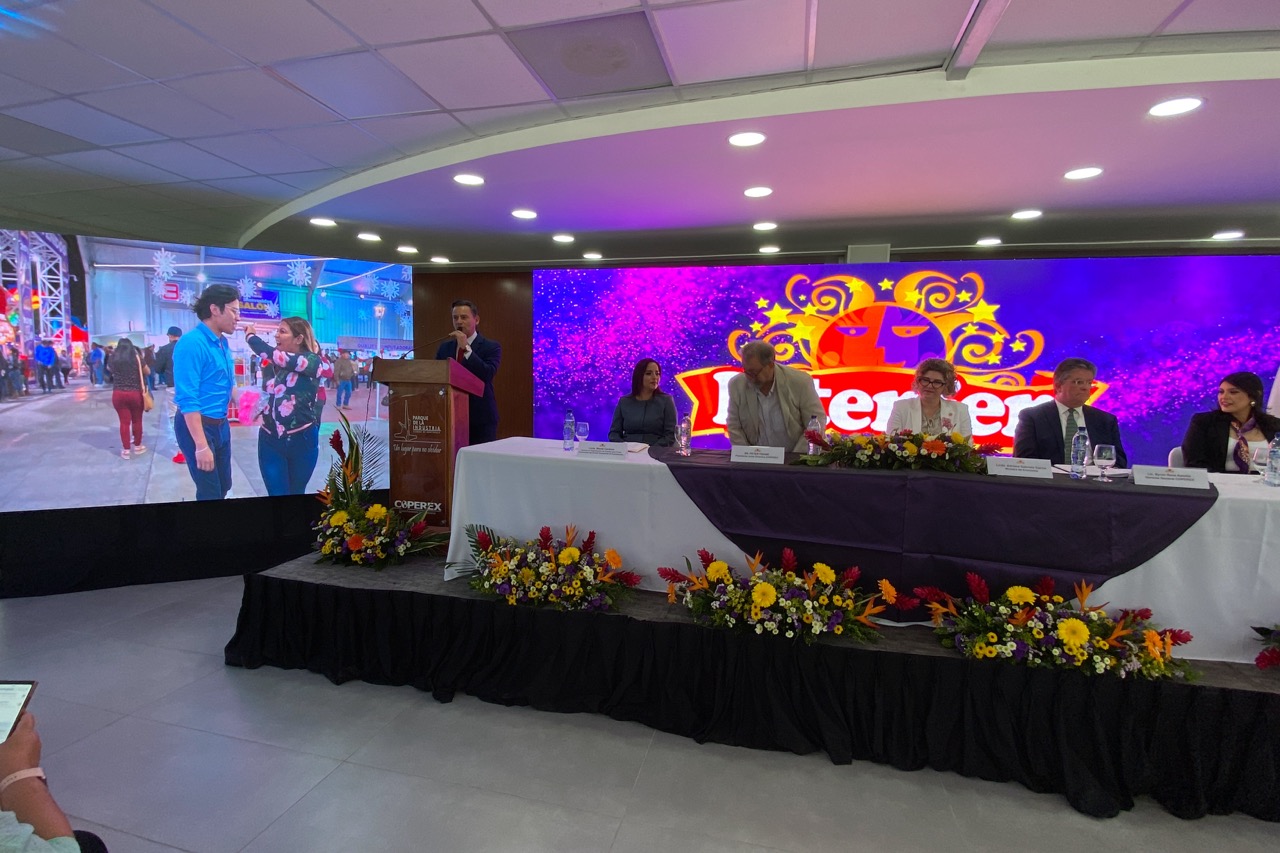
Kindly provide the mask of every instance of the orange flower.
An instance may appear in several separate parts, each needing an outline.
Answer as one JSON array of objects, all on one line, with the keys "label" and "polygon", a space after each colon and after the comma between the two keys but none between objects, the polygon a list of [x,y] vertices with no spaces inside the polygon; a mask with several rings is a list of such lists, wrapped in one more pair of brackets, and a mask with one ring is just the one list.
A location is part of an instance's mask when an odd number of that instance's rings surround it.
[{"label": "orange flower", "polygon": [[608,549],[605,553],[605,560],[610,567],[614,569],[619,569],[622,565],[622,559],[616,550]]},{"label": "orange flower", "polygon": [[944,603],[932,601],[928,602],[928,607],[930,611],[932,620],[934,625],[940,625],[942,619],[945,614],[958,615],[952,599],[949,595]]},{"label": "orange flower", "polygon": [[572,525],[567,525],[566,528],[565,539],[566,547],[572,546],[576,538],[577,534],[576,526]]},{"label": "orange flower", "polygon": [[332,496],[327,489],[319,489],[316,495],[317,499],[323,504],[327,506],[331,505],[332,501]]},{"label": "orange flower", "polygon": [[1132,633],[1131,630],[1122,628],[1122,623],[1116,623],[1115,627],[1109,637],[1104,641],[1109,647],[1118,648],[1124,645],[1120,642],[1120,638]]},{"label": "orange flower", "polygon": [[930,440],[922,443],[922,452],[942,456],[946,454],[946,446],[944,442],[936,440]]},{"label": "orange flower", "polygon": [[1012,615],[1008,620],[1011,625],[1018,627],[1023,626],[1029,622],[1034,612],[1034,608],[1029,607],[1025,607],[1018,612]]},{"label": "orange flower", "polygon": [[854,616],[855,620],[865,625],[874,629],[879,630],[877,625],[870,621],[870,617],[882,612],[887,609],[885,605],[876,605],[876,600],[877,596],[872,595],[868,601],[862,614]]},{"label": "orange flower", "polygon": [[1103,610],[1106,606],[1106,602],[1104,605],[1091,607],[1087,605],[1087,600],[1093,590],[1093,586],[1086,582],[1080,581],[1073,586],[1074,590],[1079,603],[1081,612],[1085,613]]},{"label": "orange flower", "polygon": [[763,557],[763,553],[758,551],[753,557],[748,557],[747,562],[747,566],[751,574],[756,574],[764,568]]},{"label": "orange flower", "polygon": [[1143,635],[1145,646],[1147,651],[1153,659],[1159,662],[1163,662],[1165,647],[1165,643],[1159,632],[1152,630],[1146,630]]},{"label": "orange flower", "polygon": [[667,596],[668,602],[672,604],[676,603],[676,588],[674,583],[668,583],[667,592]]},{"label": "orange flower", "polygon": [[896,590],[888,580],[883,578],[878,581],[878,587],[885,600],[889,604],[894,604],[897,599],[897,594]]},{"label": "orange flower", "polygon": [[357,551],[362,548],[365,542],[365,538],[361,534],[357,533],[350,536],[346,541],[347,547],[352,551]]}]

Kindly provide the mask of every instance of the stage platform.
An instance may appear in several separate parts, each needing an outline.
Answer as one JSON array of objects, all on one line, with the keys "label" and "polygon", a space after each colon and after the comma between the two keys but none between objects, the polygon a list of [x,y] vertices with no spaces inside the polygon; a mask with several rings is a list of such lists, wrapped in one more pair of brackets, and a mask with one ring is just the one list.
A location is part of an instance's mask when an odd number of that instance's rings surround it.
[{"label": "stage platform", "polygon": [[246,578],[236,633],[224,650],[228,666],[304,668],[340,683],[351,680],[416,687],[447,703],[460,691],[485,701],[557,712],[595,712],[706,742],[804,754],[822,750],[838,765],[864,759],[906,770],[930,768],[993,781],[1016,781],[1033,791],[1062,795],[1082,813],[1106,818],[1132,807],[1135,797],[1150,796],[1180,818],[1237,812],[1280,822],[1280,678],[1247,665],[1201,661],[1197,684],[1127,681],[968,660],[938,646],[928,627],[890,627],[874,646],[825,639],[811,645],[700,627],[661,594],[638,591],[618,614],[566,613],[510,606],[473,592],[463,579],[445,582],[442,559],[418,560],[380,572],[316,564],[309,555]]}]

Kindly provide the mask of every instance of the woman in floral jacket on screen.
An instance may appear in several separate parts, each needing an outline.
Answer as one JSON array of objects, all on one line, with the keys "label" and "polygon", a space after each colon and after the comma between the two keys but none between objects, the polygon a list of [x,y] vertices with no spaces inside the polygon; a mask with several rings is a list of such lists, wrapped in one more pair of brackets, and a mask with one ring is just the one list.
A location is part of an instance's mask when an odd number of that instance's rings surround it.
[{"label": "woman in floral jacket on screen", "polygon": [[262,427],[259,433],[258,456],[261,473],[269,495],[304,494],[318,459],[320,407],[316,398],[320,382],[332,375],[332,369],[321,357],[311,325],[302,317],[289,317],[280,321],[276,331],[276,343],[274,347],[257,337],[252,323],[245,328],[246,341],[253,351],[266,359],[263,390],[265,402]]}]

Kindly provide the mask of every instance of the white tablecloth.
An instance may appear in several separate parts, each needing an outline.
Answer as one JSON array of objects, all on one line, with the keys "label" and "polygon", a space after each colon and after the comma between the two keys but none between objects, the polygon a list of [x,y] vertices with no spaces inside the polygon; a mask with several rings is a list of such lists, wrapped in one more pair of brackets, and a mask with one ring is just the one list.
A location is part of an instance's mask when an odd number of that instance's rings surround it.
[{"label": "white tablecloth", "polygon": [[[614,548],[624,557],[625,567],[642,575],[642,588],[662,590],[667,586],[655,573],[658,566],[684,567],[684,557],[695,559],[699,547],[741,567],[746,556],[708,521],[682,490],[666,466],[641,453],[630,453],[625,460],[581,459],[562,450],[560,441],[513,438],[461,450],[457,458],[449,562],[464,563],[470,558],[464,525],[482,523],[502,535],[524,540],[535,538],[540,527],[548,524],[561,536],[565,524],[576,524],[582,535],[595,529],[600,548]],[[1256,477],[1209,475],[1221,494],[1212,509],[1167,549],[1143,565],[1100,586],[1090,601],[1111,603],[1108,609],[1150,607],[1164,626],[1188,629],[1196,638],[1183,655],[1200,659],[1251,661],[1260,648],[1248,626],[1280,622],[1280,489],[1267,487]]]}]

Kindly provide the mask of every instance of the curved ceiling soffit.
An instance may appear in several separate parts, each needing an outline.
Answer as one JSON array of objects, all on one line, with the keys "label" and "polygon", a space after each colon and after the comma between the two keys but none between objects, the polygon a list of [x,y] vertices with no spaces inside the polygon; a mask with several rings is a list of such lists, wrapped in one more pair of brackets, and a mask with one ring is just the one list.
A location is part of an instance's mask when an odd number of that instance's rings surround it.
[{"label": "curved ceiling soffit", "polygon": [[808,85],[726,97],[688,101],[562,121],[494,135],[414,155],[346,177],[280,206],[249,227],[237,241],[241,248],[278,222],[337,198],[390,181],[499,154],[586,139],[674,127],[866,107],[1014,94],[1253,80],[1280,79],[1280,51],[1257,51],[1233,53],[1147,56],[1009,66],[975,67],[963,81],[947,81],[942,70]]}]

